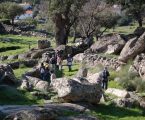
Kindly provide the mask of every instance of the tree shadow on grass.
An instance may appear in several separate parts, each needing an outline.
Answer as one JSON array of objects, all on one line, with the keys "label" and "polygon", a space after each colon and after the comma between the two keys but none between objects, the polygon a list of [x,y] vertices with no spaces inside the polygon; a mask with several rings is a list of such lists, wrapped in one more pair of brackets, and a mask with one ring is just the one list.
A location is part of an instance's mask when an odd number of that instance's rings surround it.
[{"label": "tree shadow on grass", "polygon": [[34,40],[35,41],[28,40],[17,38],[13,38],[7,37],[10,38],[10,41],[2,41],[6,43],[19,44],[27,45],[31,43],[32,44],[36,44],[38,42]]},{"label": "tree shadow on grass", "polygon": [[93,110],[93,113],[96,113],[97,116],[104,120],[112,120],[113,118],[117,118],[132,117],[142,117],[140,116],[144,117],[143,116],[144,111],[140,109],[140,112],[139,110],[137,111],[132,109],[120,107],[117,107],[113,105],[108,105],[101,104],[97,105]]},{"label": "tree shadow on grass", "polygon": [[24,105],[28,104],[26,105],[31,104],[29,105],[34,104],[38,103],[36,102],[38,101],[31,96],[30,98],[30,94],[27,93],[29,92],[17,90],[16,88],[5,85],[0,85],[0,105]]}]

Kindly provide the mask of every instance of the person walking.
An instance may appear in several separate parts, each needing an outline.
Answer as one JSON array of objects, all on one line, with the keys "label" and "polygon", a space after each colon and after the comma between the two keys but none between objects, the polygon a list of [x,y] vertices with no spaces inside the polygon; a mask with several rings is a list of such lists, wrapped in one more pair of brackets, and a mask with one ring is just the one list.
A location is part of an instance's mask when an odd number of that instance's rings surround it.
[{"label": "person walking", "polygon": [[108,70],[107,67],[105,67],[102,73],[102,79],[103,77],[102,84],[102,88],[106,90],[108,87],[108,78],[110,75]]},{"label": "person walking", "polygon": [[67,65],[70,73],[71,69],[72,70],[71,66],[72,66],[73,59],[70,54],[68,54],[67,61]]},{"label": "person walking", "polygon": [[56,67],[56,62],[55,55],[52,55],[51,59],[50,57],[50,61],[51,69],[55,71]]},{"label": "person walking", "polygon": [[63,62],[62,58],[60,54],[57,54],[57,65],[59,70],[61,71],[62,69],[62,62]]},{"label": "person walking", "polygon": [[53,70],[51,70],[50,72],[51,76],[50,74],[50,79],[51,83],[55,78],[56,80],[56,76]]},{"label": "person walking", "polygon": [[45,80],[45,67],[43,63],[41,63],[41,65],[39,69],[40,73],[40,79]]},{"label": "person walking", "polygon": [[46,65],[45,68],[45,80],[49,82],[50,84],[50,71],[49,66]]}]

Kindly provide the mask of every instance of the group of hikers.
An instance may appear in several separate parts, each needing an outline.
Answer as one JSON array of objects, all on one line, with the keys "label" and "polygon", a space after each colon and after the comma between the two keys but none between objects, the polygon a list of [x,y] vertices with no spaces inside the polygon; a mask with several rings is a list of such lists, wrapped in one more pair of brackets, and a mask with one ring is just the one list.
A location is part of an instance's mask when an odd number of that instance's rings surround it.
[{"label": "group of hikers", "polygon": [[[40,67],[39,68],[40,75],[40,79],[45,80],[49,82],[56,78],[56,70],[62,71],[63,61],[62,55],[58,53],[56,53],[50,56],[48,54],[47,59],[45,62],[41,63]],[[71,69],[72,67],[73,58],[69,53],[67,57],[66,61],[67,59],[67,64],[69,72],[73,69]]]},{"label": "group of hikers", "polygon": [[[56,70],[62,71],[63,58],[62,58],[61,54],[55,53],[57,54],[53,54],[50,58],[50,56],[47,56],[47,58],[46,62],[42,63],[41,64],[39,68],[40,75],[40,79],[45,80],[49,82],[50,82],[54,79],[56,78]],[[103,89],[107,89],[108,87],[108,78],[110,75],[106,66],[103,71],[101,73],[102,80],[101,81],[101,85]],[[68,70],[70,71],[72,70],[72,66],[73,58],[69,53],[66,60],[67,62]]]}]

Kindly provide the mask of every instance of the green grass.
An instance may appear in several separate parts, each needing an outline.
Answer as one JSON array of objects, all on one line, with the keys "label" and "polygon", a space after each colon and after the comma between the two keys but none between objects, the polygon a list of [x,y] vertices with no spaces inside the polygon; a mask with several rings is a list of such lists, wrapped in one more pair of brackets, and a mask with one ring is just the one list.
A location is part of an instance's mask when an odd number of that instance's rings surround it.
[{"label": "green grass", "polygon": [[21,79],[22,75],[23,74],[27,72],[33,68],[24,67],[22,68],[21,68],[14,70],[14,75],[15,73],[16,78]]},{"label": "green grass", "polygon": [[21,49],[11,50],[10,50],[3,52],[0,53],[1,56],[6,55],[14,55],[23,53],[27,51],[29,51],[29,44],[31,45],[31,49],[32,48],[37,46],[37,40],[38,40],[43,38],[35,37],[30,37],[15,35],[7,34],[9,35],[0,35],[0,39],[6,38],[10,38],[12,40],[9,42],[1,42],[0,40],[0,48],[8,47],[13,46],[19,46],[20,48]]},{"label": "green grass", "polygon": [[76,75],[79,69],[80,65],[79,63],[74,63],[72,66],[72,71],[69,72],[68,67],[69,66],[63,66],[63,76],[71,77],[72,76]]},{"label": "green grass", "polygon": [[87,113],[90,114],[102,120],[145,120],[145,116],[143,116],[143,114],[145,111],[142,110],[137,108],[132,109],[126,108],[116,107],[112,105],[98,104],[100,105],[97,105],[95,109],[90,112]]},{"label": "green grass", "polygon": [[[133,24],[128,26],[116,26],[114,32],[113,29],[110,29],[105,32],[105,34],[112,33],[126,34],[130,34],[134,32],[134,31],[138,26],[138,24],[136,23]],[[142,26],[145,27],[145,24]]]},{"label": "green grass", "polygon": [[119,83],[115,81],[109,81],[108,87],[111,88],[123,89],[121,85],[119,85]]}]

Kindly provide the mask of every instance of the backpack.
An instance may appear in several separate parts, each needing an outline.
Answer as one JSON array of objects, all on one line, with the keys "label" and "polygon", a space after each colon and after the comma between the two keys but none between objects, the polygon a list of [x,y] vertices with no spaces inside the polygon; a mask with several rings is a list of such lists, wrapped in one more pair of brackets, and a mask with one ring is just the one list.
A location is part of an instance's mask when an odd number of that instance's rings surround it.
[{"label": "backpack", "polygon": [[51,58],[50,60],[50,64],[56,64],[56,62],[55,58]]}]

